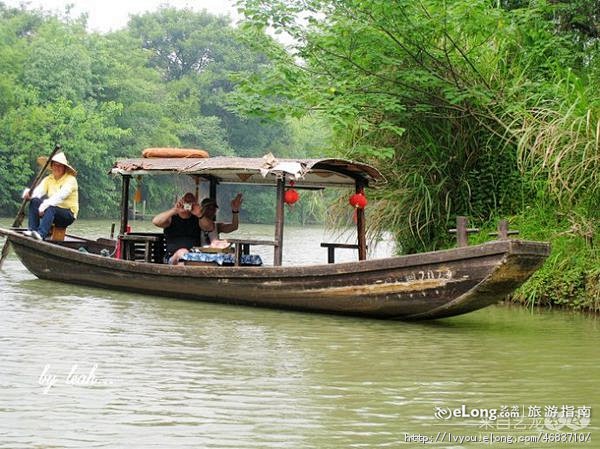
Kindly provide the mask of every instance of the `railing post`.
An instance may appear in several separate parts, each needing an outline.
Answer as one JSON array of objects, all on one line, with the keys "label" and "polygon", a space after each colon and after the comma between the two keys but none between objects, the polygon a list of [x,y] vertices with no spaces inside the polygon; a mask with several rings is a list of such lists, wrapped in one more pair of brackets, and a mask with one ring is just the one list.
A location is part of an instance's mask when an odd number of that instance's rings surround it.
[{"label": "railing post", "polygon": [[508,240],[510,235],[518,235],[520,231],[516,230],[509,230],[509,225],[508,220],[503,219],[498,222],[497,231],[490,233],[487,235],[497,237],[498,240]]},{"label": "railing post", "polygon": [[463,247],[468,246],[468,234],[480,232],[480,228],[467,228],[467,217],[463,216],[457,216],[455,229],[450,229],[449,232],[456,234],[457,244],[458,247]]},{"label": "railing post", "polygon": [[498,226],[498,238],[502,240],[504,240],[508,239],[508,221],[504,219],[499,221]]},{"label": "railing post", "polygon": [[458,216],[456,221],[456,225],[457,247],[463,247],[468,246],[467,223],[467,217],[463,216]]}]

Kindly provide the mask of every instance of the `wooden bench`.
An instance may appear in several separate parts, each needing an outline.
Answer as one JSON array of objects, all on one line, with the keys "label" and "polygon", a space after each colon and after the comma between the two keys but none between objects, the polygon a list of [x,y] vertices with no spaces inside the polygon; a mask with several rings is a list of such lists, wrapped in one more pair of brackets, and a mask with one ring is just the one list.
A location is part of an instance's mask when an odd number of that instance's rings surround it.
[{"label": "wooden bench", "polygon": [[266,240],[238,239],[227,239],[227,241],[235,245],[235,266],[241,265],[241,255],[250,255],[250,246],[252,245],[275,246],[276,244],[274,241]]},{"label": "wooden bench", "polygon": [[321,243],[320,246],[326,248],[328,252],[328,264],[335,263],[335,251],[337,248],[348,249],[359,249],[359,245],[355,244],[329,243]]},{"label": "wooden bench", "polygon": [[119,236],[121,243],[122,259],[129,260],[142,260],[146,262],[159,263],[163,263],[164,255],[165,251],[164,246],[164,234],[160,233],[128,233]]}]

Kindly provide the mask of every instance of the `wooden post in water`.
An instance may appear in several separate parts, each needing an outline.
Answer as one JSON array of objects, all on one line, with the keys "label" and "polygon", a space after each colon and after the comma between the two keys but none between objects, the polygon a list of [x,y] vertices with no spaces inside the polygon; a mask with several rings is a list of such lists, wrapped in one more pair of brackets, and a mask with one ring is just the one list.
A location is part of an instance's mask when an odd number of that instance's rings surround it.
[{"label": "wooden post in water", "polygon": [[[359,260],[366,260],[367,256],[366,232],[365,219],[365,212],[364,208],[356,208],[357,224],[357,236],[358,252]],[[364,182],[361,180],[357,180],[355,186],[355,192],[358,193],[363,192],[364,188]]]},{"label": "wooden post in water", "polygon": [[277,179],[277,188],[276,211],[275,234],[274,238],[275,242],[274,253],[274,266],[282,266],[282,251],[284,220],[284,199],[285,181],[286,183],[285,175],[282,175],[281,179]]}]

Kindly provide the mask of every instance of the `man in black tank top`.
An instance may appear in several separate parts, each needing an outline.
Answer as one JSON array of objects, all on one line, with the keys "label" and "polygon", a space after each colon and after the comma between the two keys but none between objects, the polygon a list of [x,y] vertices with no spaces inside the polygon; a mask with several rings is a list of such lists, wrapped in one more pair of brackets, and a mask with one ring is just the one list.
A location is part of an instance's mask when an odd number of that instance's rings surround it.
[{"label": "man in black tank top", "polygon": [[189,192],[179,199],[172,208],[155,216],[152,221],[154,225],[164,229],[168,262],[170,264],[177,264],[182,256],[188,252],[192,247],[200,245],[200,235],[201,231],[199,223],[200,207],[194,194]]}]

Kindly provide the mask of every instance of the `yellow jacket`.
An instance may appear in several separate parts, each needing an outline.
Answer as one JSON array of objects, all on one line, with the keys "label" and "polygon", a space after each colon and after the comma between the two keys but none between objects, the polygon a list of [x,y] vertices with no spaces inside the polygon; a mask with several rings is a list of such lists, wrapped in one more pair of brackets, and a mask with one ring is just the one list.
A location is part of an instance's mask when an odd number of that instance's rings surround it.
[{"label": "yellow jacket", "polygon": [[55,206],[63,208],[70,209],[76,219],[79,210],[78,193],[78,184],[76,178],[71,173],[67,172],[58,180],[51,174],[44,178],[40,184],[35,188],[32,197],[41,198],[45,196],[47,197],[41,204],[40,209],[43,210],[50,206]]}]

